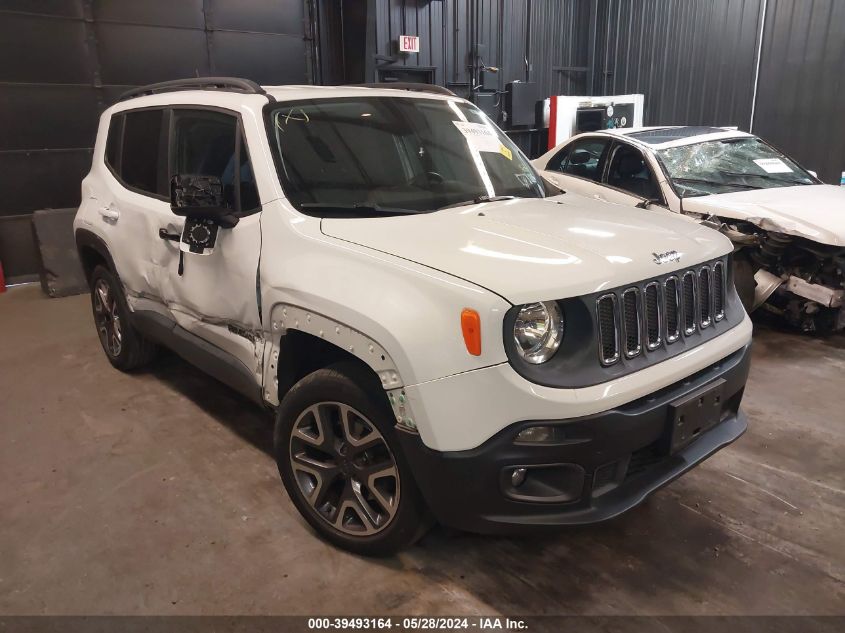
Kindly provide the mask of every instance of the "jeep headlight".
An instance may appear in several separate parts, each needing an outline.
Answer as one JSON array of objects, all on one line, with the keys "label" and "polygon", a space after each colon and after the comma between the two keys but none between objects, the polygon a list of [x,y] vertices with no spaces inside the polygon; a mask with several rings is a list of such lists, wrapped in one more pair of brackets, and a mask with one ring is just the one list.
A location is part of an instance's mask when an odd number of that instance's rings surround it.
[{"label": "jeep headlight", "polygon": [[514,326],[514,337],[517,353],[527,362],[533,364],[540,364],[549,360],[557,350],[562,340],[564,332],[564,319],[557,302],[537,302],[522,306],[517,314]]}]

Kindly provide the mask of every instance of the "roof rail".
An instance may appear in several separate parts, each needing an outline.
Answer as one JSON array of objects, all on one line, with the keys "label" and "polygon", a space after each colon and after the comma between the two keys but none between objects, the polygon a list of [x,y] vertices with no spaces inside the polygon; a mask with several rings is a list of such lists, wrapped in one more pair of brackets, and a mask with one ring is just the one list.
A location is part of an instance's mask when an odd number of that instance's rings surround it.
[{"label": "roof rail", "polygon": [[118,101],[146,95],[169,92],[188,90],[214,90],[235,92],[249,94],[267,94],[262,87],[255,82],[247,79],[232,77],[200,77],[167,81],[134,88],[121,94]]},{"label": "roof rail", "polygon": [[392,89],[432,93],[450,96],[457,96],[454,92],[444,87],[438,85],[406,82],[380,82],[376,83],[351,84],[350,87],[360,87],[380,89]]}]

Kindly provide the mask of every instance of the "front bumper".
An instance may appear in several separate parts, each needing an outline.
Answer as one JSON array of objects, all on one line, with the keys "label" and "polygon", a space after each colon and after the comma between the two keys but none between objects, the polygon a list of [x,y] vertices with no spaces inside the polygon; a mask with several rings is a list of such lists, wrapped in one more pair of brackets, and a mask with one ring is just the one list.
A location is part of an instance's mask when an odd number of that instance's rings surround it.
[{"label": "front bumper", "polygon": [[[750,365],[750,344],[681,381],[632,402],[601,413],[562,420],[531,420],[510,425],[481,445],[470,450],[442,452],[427,448],[416,434],[399,432],[401,444],[429,507],[441,523],[464,530],[485,533],[505,533],[523,531],[528,528],[593,523],[611,518],[642,502],[647,496],[744,434],[748,423],[739,408]],[[674,454],[670,454],[668,436],[671,431],[671,405],[721,378],[721,421]],[[543,502],[520,500],[509,479],[514,467],[526,467],[538,475],[540,491],[549,481],[554,492]],[[514,444],[514,439],[521,429],[540,424],[562,426],[564,439],[555,445]]]}]

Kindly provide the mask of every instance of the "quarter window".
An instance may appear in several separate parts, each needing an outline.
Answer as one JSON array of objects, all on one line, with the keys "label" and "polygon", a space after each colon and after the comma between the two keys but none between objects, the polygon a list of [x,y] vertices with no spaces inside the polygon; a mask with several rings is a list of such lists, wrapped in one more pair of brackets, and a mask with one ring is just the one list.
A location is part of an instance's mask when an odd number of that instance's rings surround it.
[{"label": "quarter window", "polygon": [[158,181],[159,167],[159,151],[161,139],[162,122],[164,111],[158,109],[128,112],[124,116],[124,126],[119,175],[126,185],[144,192],[154,194],[159,193]]},{"label": "quarter window", "polygon": [[107,164],[116,174],[119,173],[120,166],[119,162],[123,127],[123,115],[114,115],[111,119],[107,139],[105,158]]}]

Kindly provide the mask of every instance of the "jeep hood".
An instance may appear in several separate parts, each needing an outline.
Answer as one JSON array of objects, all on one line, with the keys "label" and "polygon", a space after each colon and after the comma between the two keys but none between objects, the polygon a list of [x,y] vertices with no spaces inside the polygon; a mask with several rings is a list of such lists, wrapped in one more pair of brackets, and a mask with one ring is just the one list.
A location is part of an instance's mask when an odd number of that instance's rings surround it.
[{"label": "jeep hood", "polygon": [[[466,206],[418,215],[380,218],[322,219],[321,229],[324,234],[412,261],[480,285],[516,304],[588,294],[655,276],[721,256],[731,251],[731,242],[719,233],[682,216],[665,211],[649,211],[601,202],[573,194],[550,199],[519,199]],[[680,262],[658,265],[653,254],[672,250],[681,254]]]},{"label": "jeep hood", "polygon": [[819,243],[837,246],[845,246],[845,188],[831,185],[803,185],[726,193],[683,199],[683,208],[685,212],[713,214],[720,217],[747,221],[765,230],[803,237]]}]

